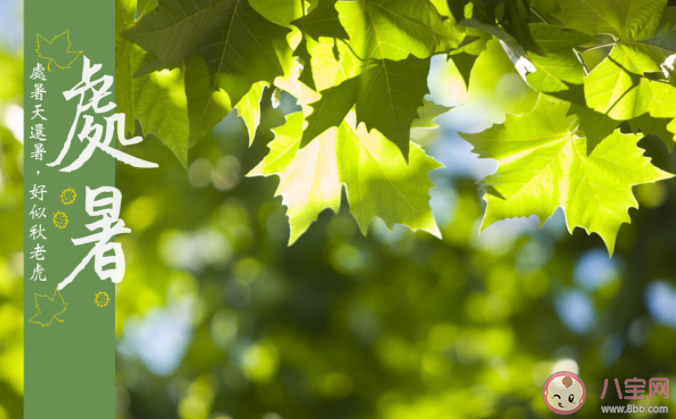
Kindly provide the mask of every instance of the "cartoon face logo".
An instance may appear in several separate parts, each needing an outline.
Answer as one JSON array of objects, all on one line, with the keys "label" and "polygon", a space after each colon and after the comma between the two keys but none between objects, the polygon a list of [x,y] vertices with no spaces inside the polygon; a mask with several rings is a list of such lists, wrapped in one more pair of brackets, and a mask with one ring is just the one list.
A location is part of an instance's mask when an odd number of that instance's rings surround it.
[{"label": "cartoon face logo", "polygon": [[546,405],[552,412],[563,415],[572,414],[581,408],[586,396],[586,390],[583,381],[575,374],[568,372],[558,372],[549,377],[543,388],[543,398]]}]

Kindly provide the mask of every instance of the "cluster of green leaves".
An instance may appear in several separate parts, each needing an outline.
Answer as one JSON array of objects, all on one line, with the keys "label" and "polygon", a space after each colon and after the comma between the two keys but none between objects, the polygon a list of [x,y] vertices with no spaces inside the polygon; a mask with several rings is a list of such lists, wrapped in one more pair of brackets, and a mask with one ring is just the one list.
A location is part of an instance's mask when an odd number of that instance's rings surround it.
[{"label": "cluster of green leaves", "polygon": [[[480,83],[482,78],[471,71],[475,62],[497,42],[530,87],[540,94],[535,108],[481,134],[463,135],[481,156],[499,161],[499,171],[484,180],[487,205],[484,226],[505,218],[537,215],[543,223],[559,206],[565,210],[569,231],[578,226],[601,235],[611,253],[620,225],[629,221],[628,208],[637,206],[631,186],[671,177],[651,164],[637,144],[644,134],[659,135],[672,149],[676,131],[676,86],[673,75],[676,50],[676,8],[667,7],[667,0],[567,0],[553,8],[541,8],[524,0],[159,0],[157,7],[137,7],[136,0],[117,0],[117,103],[128,116],[127,131],[133,131],[136,118],[145,134],[156,134],[187,167],[189,149],[235,109],[246,123],[252,143],[260,120],[260,98],[266,86],[295,96],[302,111],[289,115],[270,146],[271,152],[249,175],[278,175],[281,179],[277,194],[282,196],[291,225],[291,242],[295,241],[326,207],[338,211],[344,187],[351,211],[363,232],[375,216],[391,227],[395,223],[439,234],[429,207],[430,171],[441,166],[410,139],[411,128],[425,125],[448,109],[425,100],[431,57],[442,54],[452,61],[468,83]],[[606,54],[599,63],[590,58],[600,51]]]}]

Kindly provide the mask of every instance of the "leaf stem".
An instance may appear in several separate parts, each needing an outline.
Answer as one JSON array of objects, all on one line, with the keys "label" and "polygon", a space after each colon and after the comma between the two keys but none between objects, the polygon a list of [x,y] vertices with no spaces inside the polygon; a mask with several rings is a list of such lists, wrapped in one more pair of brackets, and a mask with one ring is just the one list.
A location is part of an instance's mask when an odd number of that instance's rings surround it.
[{"label": "leaf stem", "polygon": [[585,72],[585,74],[589,74],[590,71],[585,61],[580,52],[575,48],[573,48],[573,52],[574,52],[578,60],[583,67]]},{"label": "leaf stem", "polygon": [[575,48],[583,52],[608,47],[617,45],[618,41],[614,41],[614,42],[607,43],[596,45],[589,47],[583,47],[579,46]]},{"label": "leaf stem", "polygon": [[583,57],[582,58],[582,53],[593,50],[613,46],[619,42],[615,41],[616,42],[607,43],[596,45],[589,47],[583,47],[579,46],[573,48],[573,52],[574,52],[578,60],[582,65],[586,74],[589,74],[590,71]]}]

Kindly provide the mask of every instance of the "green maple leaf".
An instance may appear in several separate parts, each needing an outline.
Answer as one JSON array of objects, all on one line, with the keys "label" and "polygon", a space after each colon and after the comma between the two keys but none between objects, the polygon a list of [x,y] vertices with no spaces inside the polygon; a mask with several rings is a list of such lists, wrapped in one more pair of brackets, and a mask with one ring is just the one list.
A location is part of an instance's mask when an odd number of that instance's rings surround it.
[{"label": "green maple leaf", "polygon": [[365,0],[357,1],[339,1],[336,6],[343,26],[350,37],[350,44],[356,55],[364,60],[379,59],[401,60],[411,54],[419,58],[426,58],[436,53],[456,47],[465,36],[447,20],[443,20],[436,7],[428,0],[421,0],[414,2],[406,0],[389,0],[385,1]]},{"label": "green maple leaf", "polygon": [[358,122],[364,122],[368,129],[376,129],[399,147],[403,155],[407,159],[411,123],[418,118],[417,108],[423,104],[423,97],[428,92],[426,83],[429,70],[429,57],[437,52],[456,47],[464,36],[448,19],[444,20],[434,5],[427,0],[416,2],[404,0],[391,0],[384,2],[362,0],[353,2],[341,1],[336,4],[340,20],[350,39],[346,45],[337,45],[333,39],[329,44],[323,39],[308,41],[315,82],[323,97],[311,105],[313,112],[307,116],[308,127],[303,134],[303,146],[309,144],[313,139],[332,126],[338,126],[353,106],[356,106]]},{"label": "green maple leaf", "polygon": [[561,10],[553,14],[563,21],[566,27],[595,36],[599,34],[608,34],[613,36],[617,39],[635,39],[648,32],[654,32],[658,25],[661,17],[662,11],[666,5],[667,0],[560,0]]},{"label": "green maple leaf", "polygon": [[489,41],[492,40],[492,35],[482,30],[465,25],[466,38],[460,46],[449,53],[449,57],[454,63],[465,83],[466,88],[470,86],[470,76],[478,57],[486,48]]},{"label": "green maple leaf", "polygon": [[508,115],[504,125],[494,127],[481,134],[461,134],[464,138],[475,146],[474,151],[484,158],[495,158],[499,164],[498,172],[482,180],[488,190],[484,198],[488,204],[481,229],[501,219],[536,215],[543,225],[559,206],[564,210],[569,232],[576,227],[584,228],[589,234],[598,233],[604,241],[611,255],[614,250],[615,240],[621,224],[630,221],[627,209],[639,206],[632,193],[632,186],[666,179],[673,176],[653,166],[636,144],[643,137],[635,134],[622,134],[617,130],[602,141],[588,157],[586,150],[586,139],[575,132],[575,116],[566,116],[571,104],[541,96],[535,111],[518,116]]},{"label": "green maple leaf", "polygon": [[185,78],[190,126],[190,143],[194,143],[206,134],[232,110],[232,104],[238,104],[257,82],[272,83],[276,77],[284,74],[284,63],[291,60],[291,51],[286,40],[289,29],[273,23],[259,14],[246,0],[219,0],[212,2],[208,0],[185,1],[179,0],[160,0],[158,9],[149,13],[133,27],[125,32],[126,36],[144,49],[168,68],[186,63]]},{"label": "green maple leaf", "polygon": [[648,79],[642,76],[647,72],[660,72],[660,66],[652,60],[647,60],[639,51],[624,44],[619,44],[614,47],[609,56],[605,58],[603,62],[593,69],[584,81],[587,105],[598,112],[606,114],[617,120],[628,120],[647,112],[654,117],[676,117],[676,102],[672,101],[676,94],[676,87],[666,81]]},{"label": "green maple leaf", "polygon": [[362,74],[356,101],[357,123],[364,122],[368,129],[377,129],[389,140],[398,146],[406,160],[408,160],[411,123],[419,117],[417,110],[423,103],[424,96],[429,93],[427,82],[431,61],[411,56],[401,61],[382,60]]},{"label": "green maple leaf", "polygon": [[546,54],[539,44],[535,41],[528,23],[531,19],[530,10],[528,3],[522,0],[507,0],[506,8],[506,21],[503,20],[502,25],[517,41],[521,45],[528,50],[540,55]]},{"label": "green maple leaf", "polygon": [[470,0],[435,0],[434,2],[438,9],[441,9],[441,4],[446,3],[446,7],[449,13],[454,19],[457,23],[465,18],[465,9],[467,4],[470,3]]},{"label": "green maple leaf", "polygon": [[464,24],[492,35],[499,39],[503,47],[515,64],[521,59],[527,57],[527,61],[533,65],[533,69],[525,75],[529,85],[536,90],[543,92],[556,92],[567,90],[569,84],[582,84],[585,73],[573,49],[573,48],[583,44],[595,41],[596,38],[581,32],[554,25],[535,23],[519,30],[520,33],[527,28],[529,35],[528,42],[531,46],[527,52],[514,37],[499,26],[479,22],[473,19],[469,19],[462,22]]},{"label": "green maple leaf", "polygon": [[451,108],[446,106],[437,104],[432,101],[426,100],[425,99],[423,107],[418,109],[419,118],[413,121],[411,128],[436,128],[439,126],[433,121],[438,117],[448,112]]},{"label": "green maple leaf", "polygon": [[[465,37],[460,45],[456,48],[450,51],[449,56],[453,61],[463,79],[468,89],[470,85],[470,76],[479,55],[486,50],[489,41],[493,40],[494,35],[499,39],[506,40],[511,43],[513,38],[502,29],[495,26],[495,18],[494,13],[489,13],[486,7],[479,4],[473,4],[468,10],[464,10],[464,5],[471,2],[463,0],[447,0],[448,7],[454,11],[449,10],[448,13],[440,12],[446,15],[451,14],[457,21],[465,23],[472,22],[469,26],[465,25],[459,27],[459,30],[465,33]],[[471,16],[465,16],[465,12],[470,12]],[[488,9],[493,8],[489,4]],[[492,29],[497,28],[498,32]]]},{"label": "green maple leaf", "polygon": [[56,36],[50,41],[38,33],[37,36],[37,43],[38,47],[36,51],[39,57],[43,58],[48,60],[47,69],[51,71],[50,67],[53,62],[59,69],[69,69],[71,64],[81,55],[83,51],[70,51],[71,42],[69,38],[69,29],[64,32]]},{"label": "green maple leaf", "polygon": [[280,26],[287,27],[294,25],[294,21],[306,14],[306,9],[316,5],[317,0],[247,0],[253,9],[268,20]]},{"label": "green maple leaf", "polygon": [[173,152],[183,166],[187,168],[190,131],[189,127],[187,98],[185,93],[184,74],[180,69],[154,71],[139,77],[133,77],[145,60],[145,53],[139,46],[122,36],[123,32],[135,25],[134,13],[137,3],[133,0],[116,0],[116,102],[118,111],[126,114],[125,125],[125,133],[133,135],[135,131],[134,121],[138,120],[145,135],[155,135]]},{"label": "green maple leaf", "polygon": [[644,134],[650,134],[655,135],[664,141],[669,151],[672,151],[676,142],[676,119],[662,118],[654,118],[649,116],[649,114],[644,114],[629,121],[630,127],[634,133],[641,132]]},{"label": "green maple leaf", "polygon": [[314,79],[312,65],[311,56],[308,50],[307,44],[307,40],[303,37],[301,41],[294,51],[293,56],[298,57],[301,61],[303,67],[298,80],[302,82],[307,86],[314,90],[318,89],[317,88]]},{"label": "green maple leaf", "polygon": [[317,90],[313,75],[312,60],[305,37],[308,36],[316,41],[321,37],[334,38],[334,50],[338,48],[335,44],[336,40],[346,40],[350,38],[341,24],[338,13],[335,7],[337,0],[320,0],[317,6],[308,14],[291,22],[294,25],[300,29],[304,35],[294,52],[294,57],[298,57],[302,60],[303,68],[299,80],[314,90]]},{"label": "green maple leaf", "polygon": [[289,244],[294,243],[317,218],[320,212],[327,208],[337,213],[340,206],[341,194],[341,185],[336,155],[337,135],[337,127],[322,134],[315,142],[300,150],[300,134],[303,122],[302,113],[295,113],[287,116],[287,122],[281,127],[273,130],[276,139],[269,144],[270,154],[247,176],[276,175],[280,176],[280,183],[275,195],[281,195],[287,210],[291,230]]},{"label": "green maple leaf", "polygon": [[411,124],[419,117],[417,110],[423,103],[424,96],[429,92],[427,85],[427,76],[429,72],[429,61],[411,56],[401,61],[383,60],[372,66],[364,73],[357,78],[347,80],[339,85],[320,92],[322,96],[320,100],[312,104],[314,111],[308,118],[308,129],[303,132],[303,146],[310,142],[315,135],[340,124],[355,103],[359,122],[364,122],[368,129],[377,129],[398,146],[404,158],[408,159],[410,132]]},{"label": "green maple leaf", "polygon": [[58,289],[55,289],[55,294],[51,297],[44,295],[40,295],[34,292],[34,296],[36,303],[36,307],[38,311],[35,315],[28,320],[29,322],[39,324],[43,327],[48,326],[55,320],[63,324],[63,320],[56,317],[65,312],[67,304],[64,300]]},{"label": "green maple leaf", "polygon": [[456,68],[462,77],[466,87],[470,86],[469,85],[471,72],[478,57],[479,56],[463,52],[458,53],[449,55],[449,57],[453,62]]},{"label": "green maple leaf", "polygon": [[341,24],[338,13],[335,7],[337,0],[319,0],[318,5],[308,14],[291,22],[294,25],[300,29],[304,33],[316,40],[320,37],[327,37],[345,40],[349,38],[347,33]]},{"label": "green maple leaf", "polygon": [[390,230],[396,224],[406,225],[414,231],[422,230],[438,237],[442,237],[433,217],[429,202],[429,190],[435,185],[429,178],[429,172],[442,167],[440,163],[428,155],[416,144],[412,142],[408,163],[404,162],[399,156],[399,150],[391,142],[385,141],[382,134],[375,130],[369,132],[361,125],[356,128],[356,119],[349,115],[339,129],[339,138],[343,140],[338,146],[340,177],[346,188],[351,212],[356,219],[362,233],[366,234],[369,223],[376,217],[382,219]]},{"label": "green maple leaf", "polygon": [[158,58],[146,53],[144,56],[143,62],[141,64],[133,75],[136,78],[153,72],[171,68],[178,68],[178,66],[167,66],[162,63]]},{"label": "green maple leaf", "polygon": [[599,143],[614,131],[620,123],[605,114],[597,112],[583,104],[579,105],[572,104],[569,114],[575,114],[578,118],[581,135],[584,135],[587,140],[587,154],[591,153]]},{"label": "green maple leaf", "polygon": [[676,87],[667,82],[651,80],[643,76],[647,73],[663,73],[666,58],[671,54],[676,53],[676,44],[673,40],[675,17],[672,10],[666,10],[666,0],[629,0],[619,5],[617,1],[609,0],[590,2],[582,0],[561,2],[562,10],[556,14],[569,27],[592,34],[605,33],[613,36],[612,49],[609,55],[585,77],[584,82],[587,105],[599,113],[606,114],[616,120],[628,120],[647,112],[653,117],[664,118],[676,118],[676,107],[672,99],[676,93]]},{"label": "green maple leaf", "polygon": [[572,48],[595,41],[595,38],[584,33],[554,25],[542,24],[529,24],[529,29],[535,42],[539,45],[544,54],[529,53],[528,56],[536,69],[536,71],[527,75],[528,84],[535,89],[542,92],[556,92],[568,89],[568,84],[582,84],[585,72]]},{"label": "green maple leaf", "polygon": [[[665,63],[668,59],[676,54],[676,7],[668,7],[665,11],[661,21],[656,31],[650,38],[642,40],[640,45],[636,46],[649,56],[657,63]],[[670,69],[673,73],[673,62]]]},{"label": "green maple leaf", "polygon": [[[499,172],[485,179],[487,208],[484,226],[498,219],[535,214],[543,221],[558,207],[564,208],[569,229],[579,226],[602,237],[611,252],[621,223],[630,221],[626,211],[637,204],[631,192],[632,185],[659,180],[671,176],[651,165],[636,145],[640,133],[658,135],[672,148],[676,134],[676,9],[666,7],[666,0],[562,0],[560,11],[544,16],[565,26],[531,23],[533,12],[522,0],[309,0],[160,0],[157,9],[134,21],[135,0],[116,0],[116,65],[118,105],[127,116],[126,132],[134,132],[137,119],[145,133],[157,135],[186,166],[188,149],[235,108],[245,122],[251,143],[260,122],[260,101],[264,88],[273,85],[294,95],[303,112],[291,115],[270,144],[271,152],[250,175],[278,175],[281,180],[278,192],[288,209],[293,243],[326,208],[338,211],[344,187],[352,212],[364,233],[373,217],[382,217],[388,226],[399,223],[439,234],[428,207],[430,182],[427,174],[439,165],[414,144],[410,145],[410,128],[432,128],[434,118],[448,109],[425,101],[431,55],[443,53],[453,60],[468,85],[468,103],[499,90],[506,75],[520,74],[534,90],[523,89],[524,100],[505,100],[508,114],[506,124],[468,138],[482,156],[498,159]],[[579,52],[608,38],[612,51],[587,75]],[[626,136],[616,129],[623,120],[622,129],[636,133]]]},{"label": "green maple leaf", "polygon": [[581,85],[575,85],[564,82],[566,85],[566,89],[558,92],[549,93],[554,97],[570,102],[571,106],[568,113],[576,115],[579,123],[578,131],[580,136],[584,136],[587,141],[587,154],[591,153],[596,146],[598,144],[615,130],[620,123],[606,114],[600,113],[587,107],[584,92],[584,87]]},{"label": "green maple leaf", "polygon": [[[333,126],[338,126],[353,106],[357,95],[358,81],[357,77],[361,73],[360,60],[345,42],[336,43],[332,39],[321,38],[318,42],[311,39],[307,41],[311,56],[311,64],[315,76],[316,90],[321,91],[321,98],[311,105],[311,113],[307,118],[308,124],[303,133],[303,147],[327,129]],[[334,56],[334,47],[338,53]]]},{"label": "green maple leaf", "polygon": [[328,208],[337,213],[340,206],[342,186],[346,188],[350,209],[362,232],[366,232],[373,217],[380,217],[390,229],[395,224],[403,224],[415,230],[421,229],[440,236],[429,207],[429,191],[434,185],[428,177],[428,172],[442,166],[416,145],[411,146],[409,164],[404,163],[395,144],[384,140],[381,134],[374,130],[369,132],[362,126],[356,129],[356,118],[353,111],[341,124],[326,131],[310,144],[301,149],[303,114],[299,112],[287,116],[286,124],[275,130],[276,138],[270,144],[270,154],[247,176],[261,176],[278,175],[281,181],[275,195],[281,195],[287,210],[291,230],[290,243],[295,242],[317,218],[320,212]]},{"label": "green maple leaf", "polygon": [[141,125],[144,135],[153,134],[161,140],[163,144],[169,148],[179,160],[185,169],[188,165],[189,129],[187,107],[187,101],[184,84],[184,75],[181,69],[156,71],[140,79],[135,79],[132,83],[132,99],[134,115]]},{"label": "green maple leaf", "polygon": [[264,89],[269,86],[267,82],[258,82],[253,85],[251,89],[240,101],[236,106],[239,115],[244,121],[247,127],[249,138],[249,144],[252,144],[254,140],[255,134],[260,123],[260,103]]}]

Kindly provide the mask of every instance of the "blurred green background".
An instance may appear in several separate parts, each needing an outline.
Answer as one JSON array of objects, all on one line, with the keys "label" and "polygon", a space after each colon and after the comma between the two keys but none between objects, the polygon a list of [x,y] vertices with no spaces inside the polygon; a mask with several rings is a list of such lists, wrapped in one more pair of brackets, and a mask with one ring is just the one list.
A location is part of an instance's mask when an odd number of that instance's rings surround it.
[{"label": "blurred green background", "polygon": [[[642,210],[631,210],[632,224],[621,228],[616,253],[610,260],[600,238],[578,230],[569,236],[560,211],[540,229],[536,218],[503,221],[478,234],[483,207],[475,182],[495,169],[494,162],[478,160],[455,131],[479,131],[504,118],[504,111],[519,112],[532,107],[535,97],[509,65],[481,69],[482,85],[466,88],[453,66],[436,59],[430,79],[434,101],[455,107],[438,121],[440,129],[415,131],[414,139],[448,168],[433,172],[432,206],[444,240],[398,227],[391,233],[377,220],[364,238],[345,207],[336,216],[327,211],[293,247],[287,247],[288,225],[280,198],[273,198],[278,179],[243,177],[266,153],[272,132],[295,107],[293,98],[283,94],[280,107],[272,108],[268,89],[263,100],[263,122],[250,149],[242,121],[232,114],[193,149],[187,174],[169,150],[153,137],[132,148],[131,154],[160,163],[160,170],[144,170],[118,165],[116,186],[123,191],[123,218],[133,233],[119,237],[127,260],[126,278],[117,288],[117,418],[126,419],[409,419],[553,417],[542,401],[541,388],[548,376],[559,370],[578,371],[589,392],[579,417],[599,417],[599,405],[626,404],[615,395],[612,379],[676,377],[676,180],[635,188]],[[22,115],[21,2],[3,0],[0,16],[0,406],[0,419],[21,418],[23,385],[22,282]],[[676,173],[676,162],[658,138],[646,138],[640,144],[661,168]],[[676,414],[673,398],[641,401],[643,405],[666,404]],[[599,399],[606,377],[611,383],[605,400]]]}]

